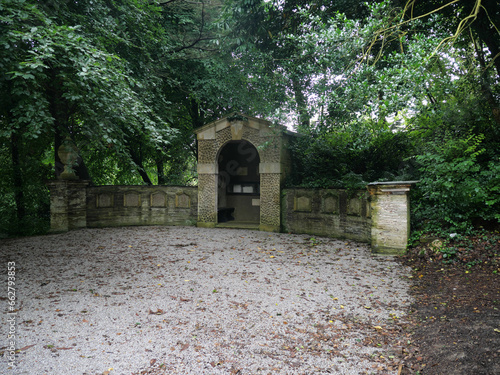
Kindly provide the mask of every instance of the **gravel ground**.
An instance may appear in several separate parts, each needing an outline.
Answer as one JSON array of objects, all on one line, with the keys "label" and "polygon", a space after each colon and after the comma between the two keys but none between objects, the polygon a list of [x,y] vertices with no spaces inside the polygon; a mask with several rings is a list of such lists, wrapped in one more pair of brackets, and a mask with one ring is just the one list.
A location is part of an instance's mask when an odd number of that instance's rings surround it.
[{"label": "gravel ground", "polygon": [[[366,245],[326,238],[230,229],[206,229],[191,227],[129,227],[77,230],[62,234],[0,241],[0,257],[3,268],[0,324],[1,374],[89,374],[327,374],[397,374],[405,344],[405,312],[412,301],[409,295],[409,269],[404,269],[390,258],[372,256]],[[7,282],[7,262],[15,262],[15,314],[8,315]],[[15,367],[9,366],[9,320],[15,316]]]}]

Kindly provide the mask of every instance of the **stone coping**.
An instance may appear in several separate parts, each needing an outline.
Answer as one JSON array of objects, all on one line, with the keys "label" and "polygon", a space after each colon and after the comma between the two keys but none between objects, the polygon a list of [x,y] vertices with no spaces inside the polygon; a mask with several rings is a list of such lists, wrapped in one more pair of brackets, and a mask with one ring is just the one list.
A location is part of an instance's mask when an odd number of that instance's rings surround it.
[{"label": "stone coping", "polygon": [[183,185],[150,185],[143,184],[139,185],[91,185],[88,187],[93,188],[129,188],[133,189],[142,188],[170,188],[168,187],[177,188],[198,188],[198,186],[194,185],[195,186]]},{"label": "stone coping", "polygon": [[368,186],[387,185],[408,185],[415,184],[421,181],[417,180],[414,180],[412,181],[396,181],[378,182],[373,182],[368,184]]}]

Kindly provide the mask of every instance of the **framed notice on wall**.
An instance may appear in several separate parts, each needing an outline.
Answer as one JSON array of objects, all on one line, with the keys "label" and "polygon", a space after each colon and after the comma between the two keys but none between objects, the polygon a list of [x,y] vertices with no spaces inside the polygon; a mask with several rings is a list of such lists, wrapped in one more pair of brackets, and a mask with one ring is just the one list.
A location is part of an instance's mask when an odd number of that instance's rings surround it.
[{"label": "framed notice on wall", "polygon": [[245,194],[252,195],[259,194],[259,184],[257,183],[238,183],[240,184],[236,184],[228,185],[228,193],[231,194]]}]

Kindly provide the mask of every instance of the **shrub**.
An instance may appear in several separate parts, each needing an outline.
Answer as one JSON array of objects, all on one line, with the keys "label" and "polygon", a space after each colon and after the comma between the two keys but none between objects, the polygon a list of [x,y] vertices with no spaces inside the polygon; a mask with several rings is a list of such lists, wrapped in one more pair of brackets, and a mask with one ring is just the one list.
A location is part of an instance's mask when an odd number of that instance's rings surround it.
[{"label": "shrub", "polygon": [[452,231],[466,234],[473,229],[473,222],[477,219],[489,221],[495,220],[500,222],[500,168],[498,158],[482,163],[478,163],[478,156],[485,151],[481,146],[485,135],[470,135],[465,138],[446,138],[443,143],[432,143],[426,153],[415,157],[420,166],[421,177],[416,189],[416,196],[414,200],[413,211],[417,226],[424,227],[433,231],[443,224]]}]

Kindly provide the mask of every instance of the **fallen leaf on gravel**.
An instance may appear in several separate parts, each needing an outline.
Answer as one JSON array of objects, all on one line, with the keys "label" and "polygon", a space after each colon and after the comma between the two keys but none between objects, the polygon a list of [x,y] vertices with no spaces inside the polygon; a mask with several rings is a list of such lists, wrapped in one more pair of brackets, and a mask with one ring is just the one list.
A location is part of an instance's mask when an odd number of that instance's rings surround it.
[{"label": "fallen leaf on gravel", "polygon": [[150,308],[149,313],[149,314],[160,315],[165,314],[165,312],[163,310],[159,309],[156,310],[158,311],[152,311]]},{"label": "fallen leaf on gravel", "polygon": [[500,329],[494,329],[494,332],[500,333]]},{"label": "fallen leaf on gravel", "polygon": [[19,349],[19,351],[24,351],[30,348],[35,346],[35,344],[31,345],[29,345]]},{"label": "fallen leaf on gravel", "polygon": [[380,326],[374,326],[372,327],[378,330],[381,330],[383,328]]},{"label": "fallen leaf on gravel", "polygon": [[187,343],[183,345],[180,351],[184,351],[185,350],[189,347],[189,343]]}]

